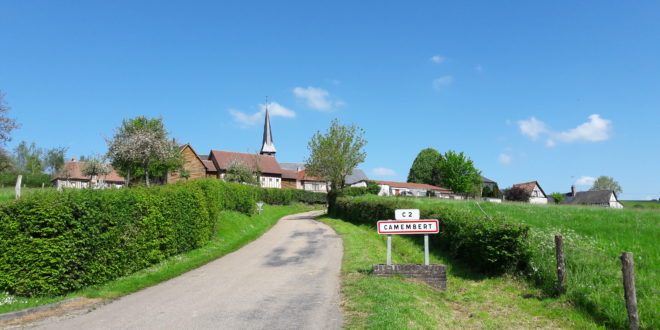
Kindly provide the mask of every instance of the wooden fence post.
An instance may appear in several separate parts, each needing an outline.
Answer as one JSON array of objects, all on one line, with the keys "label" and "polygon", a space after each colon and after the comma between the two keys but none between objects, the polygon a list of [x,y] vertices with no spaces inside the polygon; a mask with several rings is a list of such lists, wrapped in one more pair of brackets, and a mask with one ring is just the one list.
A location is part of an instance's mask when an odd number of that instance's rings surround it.
[{"label": "wooden fence post", "polygon": [[634,274],[634,265],[633,254],[630,252],[623,252],[620,258],[621,258],[623,278],[624,292],[624,296],[626,303],[627,313],[628,311],[629,329],[640,329],[640,323],[637,306],[636,292]]},{"label": "wooden fence post", "polygon": [[15,199],[20,199],[21,193],[21,189],[22,175],[18,175],[15,188]]},{"label": "wooden fence post", "polygon": [[566,292],[566,272],[564,256],[563,247],[563,239],[562,235],[555,235],[556,254],[557,270],[557,291],[560,296]]}]

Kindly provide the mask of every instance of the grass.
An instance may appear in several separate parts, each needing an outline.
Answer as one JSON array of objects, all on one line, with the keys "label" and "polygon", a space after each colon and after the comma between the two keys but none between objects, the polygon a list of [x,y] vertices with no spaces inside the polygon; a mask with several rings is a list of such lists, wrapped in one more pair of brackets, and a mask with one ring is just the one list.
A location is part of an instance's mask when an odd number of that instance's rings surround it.
[{"label": "grass", "polygon": [[547,295],[554,291],[555,276],[554,235],[561,234],[564,238],[564,248],[567,261],[567,297],[581,309],[606,326],[616,328],[627,328],[627,317],[623,294],[620,256],[623,251],[633,252],[634,256],[638,306],[642,328],[660,328],[660,246],[656,243],[660,234],[660,212],[652,209],[626,209],[620,210],[595,207],[563,205],[534,205],[514,203],[501,204],[482,202],[478,204],[473,201],[450,201],[419,199],[411,199],[416,203],[423,204],[436,203],[451,207],[465,209],[477,214],[504,217],[509,221],[528,224],[531,228],[530,238],[532,255],[529,277],[543,289]]},{"label": "grass", "polygon": [[656,201],[621,201],[621,203],[625,206],[623,207],[632,208],[646,208],[651,209],[660,210],[660,201],[654,200]]},{"label": "grass", "polygon": [[[455,264],[440,251],[431,251],[431,263],[442,263],[448,266],[448,290],[443,292],[433,289],[426,284],[398,277],[388,278],[374,277],[370,275],[372,264],[384,263],[386,252],[386,237],[377,234],[374,226],[353,224],[337,219],[325,217],[321,220],[332,227],[343,238],[344,252],[341,275],[342,285],[343,308],[346,321],[345,327],[349,329],[458,328],[573,328],[588,329],[601,328],[588,317],[572,308],[565,298],[546,298],[540,291],[510,277],[483,277],[468,271],[460,265]],[[420,238],[397,234],[393,238],[393,263],[423,263],[423,250],[419,244]]]},{"label": "grass", "polygon": [[208,245],[170,258],[162,262],[125,277],[119,278],[105,284],[84,289],[62,296],[34,298],[15,297],[5,293],[0,293],[0,313],[8,312],[51,303],[77,297],[113,299],[132,293],[175,277],[205,264],[236,250],[257,238],[267,231],[283,216],[314,209],[313,207],[298,204],[290,206],[272,206],[264,205],[264,209],[261,215],[247,216],[241,213],[225,211],[221,213],[216,233]]}]

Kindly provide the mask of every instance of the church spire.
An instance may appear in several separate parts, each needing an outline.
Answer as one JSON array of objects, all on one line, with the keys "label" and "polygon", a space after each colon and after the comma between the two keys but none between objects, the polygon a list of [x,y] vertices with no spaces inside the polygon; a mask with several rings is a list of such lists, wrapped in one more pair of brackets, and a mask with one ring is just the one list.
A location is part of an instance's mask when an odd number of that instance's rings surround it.
[{"label": "church spire", "polygon": [[262,146],[260,154],[265,155],[274,156],[276,152],[275,145],[274,147],[272,136],[271,126],[269,117],[268,102],[266,102],[265,121],[264,126],[263,139]]}]

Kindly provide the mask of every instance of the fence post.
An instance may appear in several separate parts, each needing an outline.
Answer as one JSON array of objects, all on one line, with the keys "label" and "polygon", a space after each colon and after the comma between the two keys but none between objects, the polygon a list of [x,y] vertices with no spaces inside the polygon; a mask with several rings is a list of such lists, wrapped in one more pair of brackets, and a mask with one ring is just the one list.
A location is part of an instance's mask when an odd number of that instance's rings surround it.
[{"label": "fence post", "polygon": [[15,199],[20,199],[21,193],[21,189],[22,175],[18,175],[15,188]]},{"label": "fence post", "polygon": [[563,239],[562,235],[555,235],[556,256],[557,268],[557,291],[560,296],[566,292],[566,273],[564,256],[563,247]]},{"label": "fence post", "polygon": [[628,311],[629,329],[640,329],[640,323],[637,306],[636,292],[634,274],[634,265],[633,254],[630,252],[623,252],[620,258],[621,258],[623,278],[624,292],[624,296],[626,303],[627,313]]}]

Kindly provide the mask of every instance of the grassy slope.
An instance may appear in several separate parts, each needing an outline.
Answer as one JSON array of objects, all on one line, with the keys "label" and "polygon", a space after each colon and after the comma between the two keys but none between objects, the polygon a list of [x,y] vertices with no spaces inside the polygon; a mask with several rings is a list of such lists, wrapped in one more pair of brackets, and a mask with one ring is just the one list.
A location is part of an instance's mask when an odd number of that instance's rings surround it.
[{"label": "grassy slope", "polygon": [[660,235],[660,212],[652,209],[628,209],[618,210],[595,207],[560,205],[533,205],[513,203],[498,204],[483,202],[478,205],[472,201],[442,201],[417,199],[416,203],[436,203],[469,210],[474,213],[505,217],[510,221],[529,224],[532,229],[533,268],[535,272],[532,277],[546,284],[546,292],[550,292],[555,277],[554,234],[564,235],[568,274],[568,296],[590,314],[610,327],[625,327],[627,319],[623,294],[619,256],[624,251],[633,252],[636,266],[635,270],[639,309],[642,326],[652,328],[660,326],[660,315],[656,311],[660,310],[660,248],[656,241]]},{"label": "grassy slope", "polygon": [[[437,291],[422,283],[400,278],[377,278],[369,275],[373,263],[384,263],[386,251],[385,237],[377,234],[373,226],[353,224],[327,217],[321,220],[331,226],[344,238],[344,256],[342,268],[342,283],[343,307],[346,318],[346,327],[350,329],[439,328],[599,328],[589,318],[576,311],[562,298],[558,299],[542,298],[539,290],[530,288],[510,278],[483,278],[455,265],[439,251],[432,251],[431,263],[442,263],[448,266],[448,290],[444,292]],[[393,263],[423,263],[423,252],[418,239],[408,236],[394,236],[393,243]]]},{"label": "grassy slope", "polygon": [[278,219],[286,215],[311,210],[313,209],[304,205],[284,206],[272,206],[264,205],[264,210],[261,215],[248,216],[235,212],[222,212],[218,226],[217,232],[210,243],[198,249],[172,257],[162,262],[128,276],[117,279],[100,286],[90,287],[64,296],[41,298],[30,298],[14,297],[4,293],[0,293],[0,313],[7,312],[50,303],[67,299],[78,296],[83,296],[91,298],[114,298],[129,294],[162,282],[205,264],[238,249],[262,235],[276,223]]},{"label": "grassy slope", "polygon": [[660,210],[660,202],[656,201],[621,201],[621,203],[625,206],[623,207],[642,208],[648,208],[653,209]]}]

